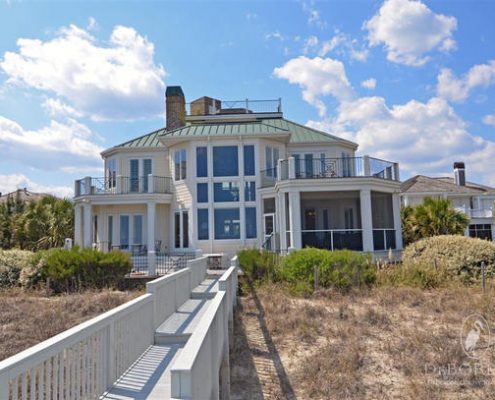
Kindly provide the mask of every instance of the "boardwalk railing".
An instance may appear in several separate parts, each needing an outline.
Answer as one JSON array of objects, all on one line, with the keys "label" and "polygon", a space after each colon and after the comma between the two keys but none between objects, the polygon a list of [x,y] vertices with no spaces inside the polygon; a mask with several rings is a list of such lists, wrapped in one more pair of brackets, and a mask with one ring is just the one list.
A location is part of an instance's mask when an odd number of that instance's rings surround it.
[{"label": "boardwalk railing", "polygon": [[59,334],[12,357],[0,362],[0,400],[65,400],[97,398],[110,388],[114,383],[144,352],[154,341],[154,333],[157,325],[175,312],[178,306],[187,300],[192,289],[200,283],[206,274],[207,257],[188,261],[187,268],[148,283],[147,287],[148,293],[90,320]]},{"label": "boardwalk railing", "polygon": [[[236,296],[237,270],[237,261],[233,260],[233,264],[222,276],[219,281],[219,291],[215,296],[181,353],[171,368],[172,399],[201,399],[214,398],[219,391],[218,384],[220,380],[219,372],[223,363],[228,365],[229,349],[229,319],[232,314]],[[228,366],[225,370],[224,380],[228,378]],[[228,390],[228,386],[222,390]]]}]

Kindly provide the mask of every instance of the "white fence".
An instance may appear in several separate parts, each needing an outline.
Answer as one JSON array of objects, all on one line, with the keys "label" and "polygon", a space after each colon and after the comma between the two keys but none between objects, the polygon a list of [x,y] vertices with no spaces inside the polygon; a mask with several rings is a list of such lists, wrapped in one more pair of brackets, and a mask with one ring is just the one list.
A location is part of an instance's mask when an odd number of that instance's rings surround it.
[{"label": "white fence", "polygon": [[229,347],[228,322],[236,299],[237,277],[237,260],[233,260],[232,265],[222,276],[219,281],[219,291],[215,296],[178,358],[174,363],[171,370],[172,398],[177,399],[189,399],[218,398],[219,388],[219,372],[223,359],[228,356]]},{"label": "white fence", "polygon": [[148,293],[140,297],[68,330],[14,356],[0,362],[0,400],[54,400],[96,398],[110,388],[114,383],[138,358],[153,343],[155,328],[188,299],[192,289],[200,283],[206,274],[207,258],[203,257],[188,261],[188,268],[148,283]]}]

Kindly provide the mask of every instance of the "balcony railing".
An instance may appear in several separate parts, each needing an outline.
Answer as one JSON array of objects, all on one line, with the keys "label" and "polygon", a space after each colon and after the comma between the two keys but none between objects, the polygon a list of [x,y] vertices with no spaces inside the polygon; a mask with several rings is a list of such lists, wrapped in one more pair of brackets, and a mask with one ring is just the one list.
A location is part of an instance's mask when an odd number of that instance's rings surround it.
[{"label": "balcony railing", "polygon": [[373,242],[375,251],[382,250],[396,249],[396,245],[395,230],[393,229],[373,229]]},{"label": "balcony railing", "polygon": [[[261,171],[261,187],[267,187],[274,186],[277,180],[283,181],[289,179],[326,179],[341,178],[364,177],[372,177],[385,180],[396,181],[400,180],[398,163],[383,160],[366,156],[361,157],[327,158],[301,158],[291,157],[286,160],[279,160],[278,164],[278,168],[269,169]],[[279,169],[281,173],[277,173]]]},{"label": "balcony railing", "polygon": [[363,249],[362,229],[334,229],[330,230],[301,230],[302,246],[305,247],[312,247],[331,250],[344,249],[358,251],[362,251]]},{"label": "balcony railing", "polygon": [[467,207],[463,207],[462,206],[458,207],[455,207],[456,210],[464,213],[471,218],[493,218],[494,214],[493,213],[493,209],[490,208],[486,209],[472,209]]},{"label": "balcony railing", "polygon": [[165,194],[172,193],[172,181],[170,177],[163,177],[148,175],[134,178],[119,176],[104,178],[87,177],[75,181],[75,197],[89,195],[113,195],[128,194],[151,193]]}]

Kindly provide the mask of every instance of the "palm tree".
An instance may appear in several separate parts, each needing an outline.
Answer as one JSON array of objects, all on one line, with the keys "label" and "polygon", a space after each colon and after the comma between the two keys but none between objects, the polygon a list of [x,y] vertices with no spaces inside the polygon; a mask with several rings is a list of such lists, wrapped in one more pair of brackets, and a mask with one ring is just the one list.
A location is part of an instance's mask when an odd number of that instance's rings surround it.
[{"label": "palm tree", "polygon": [[406,243],[417,240],[424,237],[453,234],[462,234],[469,223],[469,218],[463,213],[455,210],[449,199],[437,199],[426,197],[422,204],[415,207],[404,207],[401,213],[403,228],[403,235]]}]

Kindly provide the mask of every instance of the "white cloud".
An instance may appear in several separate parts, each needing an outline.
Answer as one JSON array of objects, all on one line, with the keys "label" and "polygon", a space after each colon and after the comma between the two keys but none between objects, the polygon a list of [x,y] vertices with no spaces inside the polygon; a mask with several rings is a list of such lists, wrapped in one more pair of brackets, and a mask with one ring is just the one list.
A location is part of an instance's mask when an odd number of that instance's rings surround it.
[{"label": "white cloud", "polygon": [[346,75],[344,66],[342,62],[328,58],[319,58],[321,57],[309,58],[301,55],[300,57],[292,59],[282,66],[274,69],[273,73],[276,77],[287,80],[293,84],[297,84],[301,87],[304,100],[318,108],[320,116],[324,116],[326,112],[326,105],[321,101],[320,96],[331,95],[340,100],[350,99],[353,95],[353,91]]},{"label": "white cloud", "polygon": [[37,193],[43,193],[52,194],[59,197],[73,197],[73,188],[66,186],[62,186],[44,185],[36,183],[23,174],[14,174],[12,175],[0,175],[0,193],[4,194],[13,192],[18,189],[23,189],[25,188],[29,191]]},{"label": "white cloud", "polygon": [[495,128],[495,115],[487,115],[483,117],[483,123],[487,125],[494,126]]},{"label": "white cloud", "polygon": [[327,23],[321,18],[321,14],[319,10],[314,6],[314,1],[310,0],[308,1],[304,0],[300,3],[302,3],[303,12],[307,15],[307,20],[309,25],[313,25],[323,30],[327,27]]},{"label": "white cloud", "polygon": [[25,165],[39,169],[50,170],[62,170],[68,167],[83,170],[91,169],[95,170],[101,168],[101,160],[99,154],[103,149],[91,141],[94,136],[86,126],[70,118],[64,123],[51,120],[50,125],[37,130],[26,130],[16,122],[0,116],[0,151],[2,157],[1,161],[5,162],[9,160],[20,161]]},{"label": "white cloud", "polygon": [[369,89],[371,90],[376,88],[376,79],[372,78],[365,80],[361,82],[361,86],[364,88]]},{"label": "white cloud", "polygon": [[306,54],[313,50],[318,44],[319,41],[317,37],[315,36],[311,36],[306,39],[304,44],[303,53]]},{"label": "white cloud", "polygon": [[361,152],[376,157],[400,162],[401,170],[410,174],[450,175],[453,161],[465,160],[469,172],[487,184],[495,184],[495,178],[486,166],[492,164],[495,157],[495,143],[470,133],[465,123],[445,100],[435,97],[424,103],[414,100],[401,105],[388,107],[383,97],[363,97],[353,101],[345,101],[340,104],[335,117],[320,121],[310,121],[308,125],[331,132],[337,135],[359,143]]},{"label": "white cloud", "polygon": [[61,116],[78,117],[76,118],[82,117],[82,114],[76,110],[72,107],[64,103],[59,99],[48,98],[42,102],[42,106],[50,116],[54,117]]},{"label": "white cloud", "polygon": [[330,39],[323,42],[318,54],[321,57],[325,57],[328,53],[333,52],[342,57],[348,57],[352,60],[360,61],[362,62],[366,61],[369,53],[368,49],[364,47],[364,45],[359,43],[356,39],[352,39],[349,35],[337,31],[335,35]]},{"label": "white cloud", "polygon": [[285,39],[285,38],[279,31],[275,31],[273,32],[272,32],[265,34],[265,40],[270,40],[275,39],[280,41],[284,41]]},{"label": "white cloud", "polygon": [[97,30],[99,27],[97,22],[95,18],[93,17],[89,17],[88,21],[87,30]]},{"label": "white cloud", "polygon": [[469,71],[460,78],[457,78],[450,69],[442,69],[438,76],[437,89],[437,94],[442,97],[452,101],[460,102],[466,100],[469,96],[472,90],[477,87],[485,87],[495,84],[495,60],[490,60],[488,63],[484,64],[475,65],[469,69]]},{"label": "white cloud", "polygon": [[383,44],[387,52],[387,59],[393,62],[413,66],[421,66],[428,62],[430,58],[427,54],[434,50],[446,52],[454,49],[456,44],[452,36],[457,27],[457,21],[455,17],[435,13],[419,0],[386,0],[376,14],[362,26],[369,31],[368,39],[371,46],[377,46]]},{"label": "white cloud", "polygon": [[97,120],[129,120],[157,116],[163,112],[164,80],[165,71],[161,65],[156,65],[154,61],[154,45],[146,38],[138,34],[132,27],[116,26],[113,30],[108,43],[104,45],[99,43],[89,32],[74,25],[60,29],[55,39],[44,41],[37,39],[18,39],[17,44],[19,48],[18,52],[6,52],[0,63],[0,67],[9,77],[7,82],[54,93],[76,110]]}]

